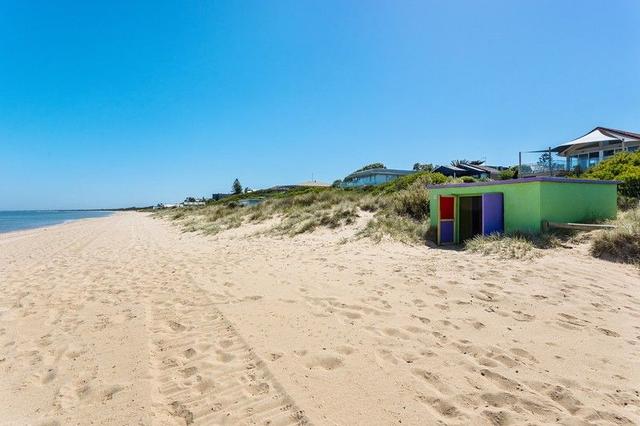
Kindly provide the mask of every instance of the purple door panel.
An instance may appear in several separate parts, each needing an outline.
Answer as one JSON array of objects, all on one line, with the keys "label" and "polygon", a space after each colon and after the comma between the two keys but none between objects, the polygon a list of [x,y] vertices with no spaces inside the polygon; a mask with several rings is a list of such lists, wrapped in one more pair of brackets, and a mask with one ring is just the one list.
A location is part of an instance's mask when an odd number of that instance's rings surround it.
[{"label": "purple door panel", "polygon": [[444,220],[440,222],[440,244],[453,243],[454,241],[454,224],[453,220]]},{"label": "purple door panel", "polygon": [[503,193],[486,193],[482,195],[482,231],[483,235],[488,235],[492,233],[504,233]]}]

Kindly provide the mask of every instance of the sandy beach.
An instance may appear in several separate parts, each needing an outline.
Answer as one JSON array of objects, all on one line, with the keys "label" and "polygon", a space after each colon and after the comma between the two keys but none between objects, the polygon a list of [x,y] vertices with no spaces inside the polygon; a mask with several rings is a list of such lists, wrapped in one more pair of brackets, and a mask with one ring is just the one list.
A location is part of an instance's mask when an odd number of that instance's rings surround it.
[{"label": "sandy beach", "polygon": [[84,424],[305,424],[331,425],[446,424],[640,424],[640,276],[637,268],[594,259],[581,247],[554,249],[533,260],[501,260],[464,252],[361,239],[345,241],[354,233],[349,228],[333,231],[325,230],[292,238],[250,234],[260,229],[245,227],[208,237],[182,232],[170,223],[139,213],[119,213],[107,218],[82,220],[45,229],[0,234],[0,423],[49,425]]}]

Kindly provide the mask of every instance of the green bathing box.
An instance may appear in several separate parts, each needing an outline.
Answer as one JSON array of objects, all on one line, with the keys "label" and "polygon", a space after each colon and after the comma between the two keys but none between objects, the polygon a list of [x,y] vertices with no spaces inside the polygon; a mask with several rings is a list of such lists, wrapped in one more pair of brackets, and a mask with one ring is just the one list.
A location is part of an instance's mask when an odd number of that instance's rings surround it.
[{"label": "green bathing box", "polygon": [[437,228],[438,244],[459,243],[478,234],[487,235],[496,232],[510,233],[517,231],[529,233],[540,233],[543,221],[569,223],[587,223],[615,218],[617,213],[617,181],[609,181],[544,177],[529,178],[500,181],[427,186],[430,192],[430,212],[431,226]]}]

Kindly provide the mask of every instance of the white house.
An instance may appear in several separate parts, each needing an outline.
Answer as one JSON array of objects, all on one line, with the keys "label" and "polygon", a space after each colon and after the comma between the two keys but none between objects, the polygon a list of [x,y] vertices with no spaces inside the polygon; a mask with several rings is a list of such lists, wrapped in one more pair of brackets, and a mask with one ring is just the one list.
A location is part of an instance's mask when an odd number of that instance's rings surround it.
[{"label": "white house", "polygon": [[626,151],[636,151],[640,149],[640,134],[627,131],[613,129],[601,127],[597,127],[588,133],[574,140],[557,146],[551,149],[551,151],[562,157],[566,157],[566,166],[567,170],[572,170],[578,167],[584,170],[619,152]]}]

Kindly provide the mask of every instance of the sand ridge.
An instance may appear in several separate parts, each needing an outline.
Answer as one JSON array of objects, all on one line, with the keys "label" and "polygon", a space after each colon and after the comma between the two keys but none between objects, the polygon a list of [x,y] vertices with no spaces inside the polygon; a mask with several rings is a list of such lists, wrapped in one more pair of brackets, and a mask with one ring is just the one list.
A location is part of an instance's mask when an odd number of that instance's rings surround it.
[{"label": "sand ridge", "polygon": [[328,231],[292,238],[249,236],[246,228],[209,237],[183,233],[168,223],[137,213],[124,213],[105,218],[80,221],[36,231],[0,235],[0,365],[4,378],[0,386],[0,419],[9,424],[270,424],[547,424],[634,424],[640,422],[640,369],[638,356],[640,303],[638,269],[589,258],[583,248],[554,250],[531,261],[504,261],[456,251],[409,246],[392,242],[344,241],[353,231]]}]

